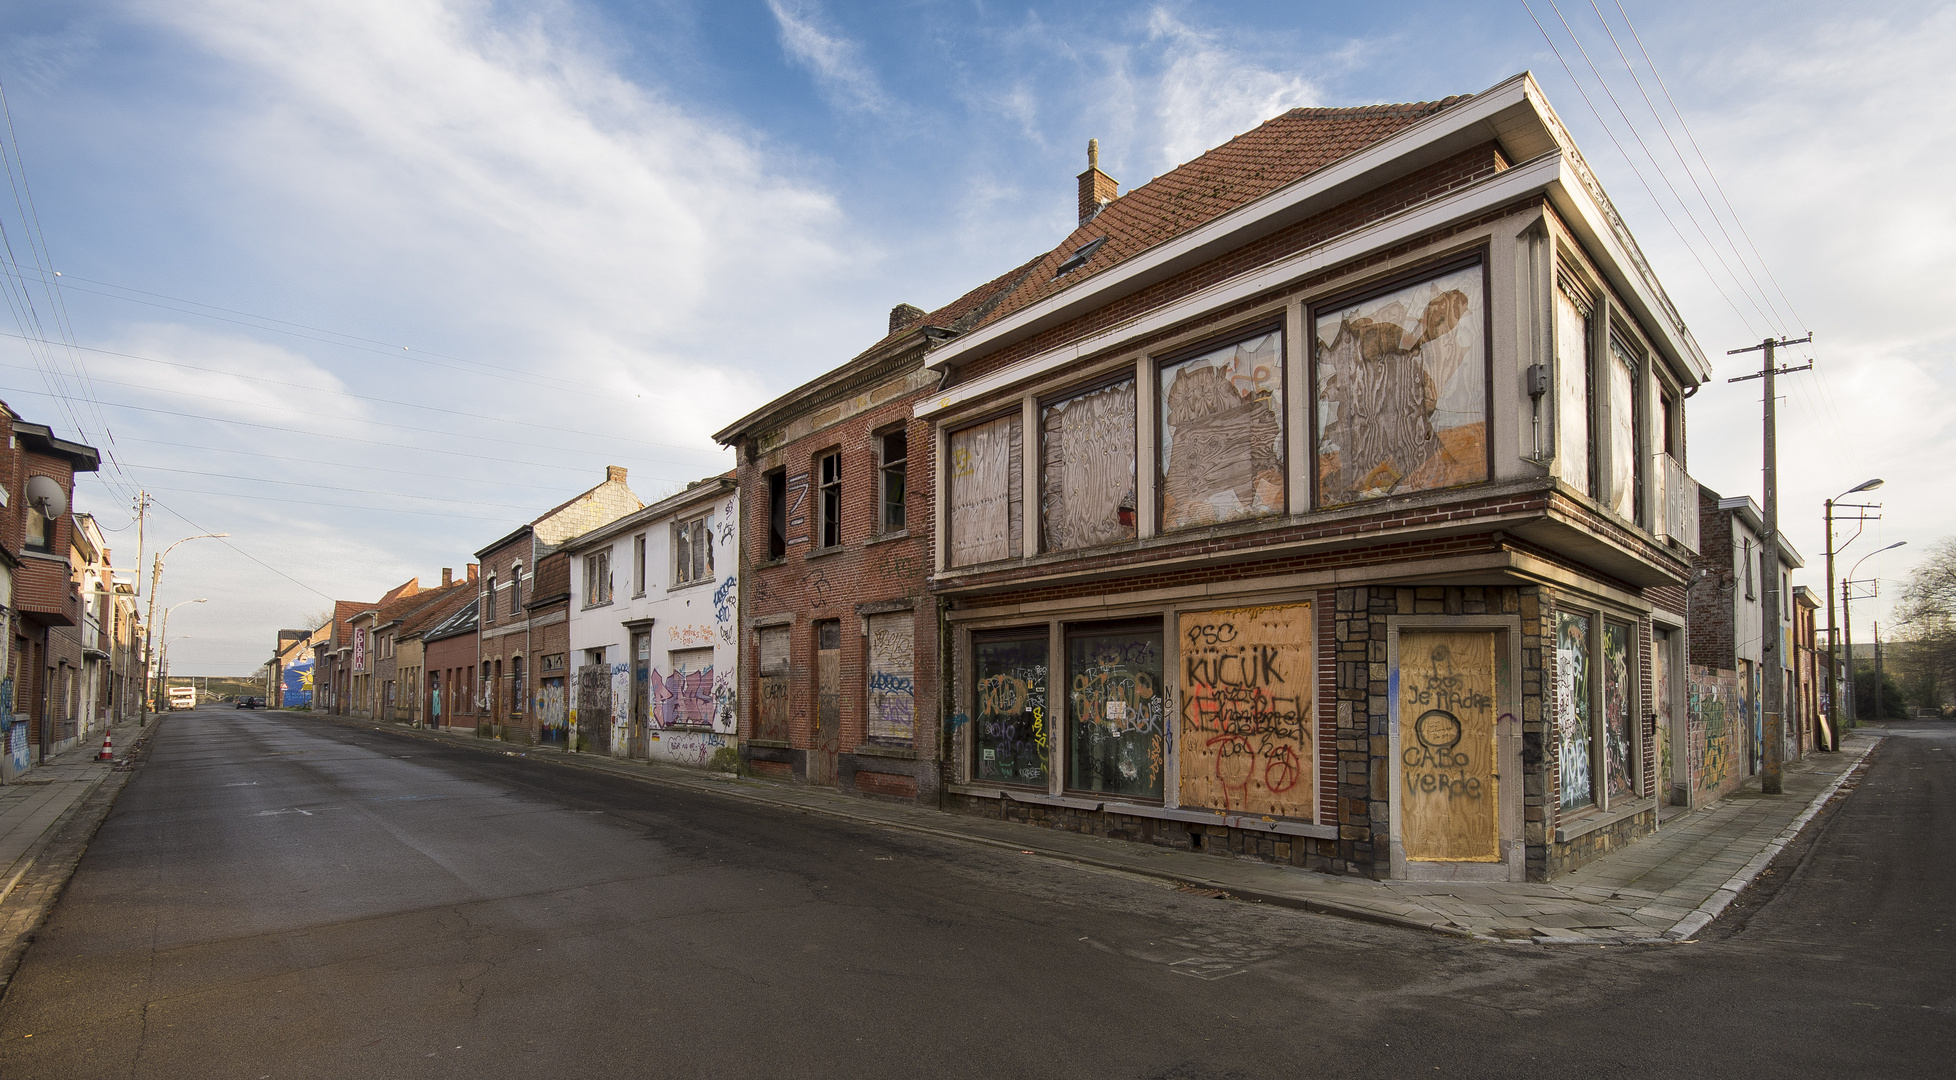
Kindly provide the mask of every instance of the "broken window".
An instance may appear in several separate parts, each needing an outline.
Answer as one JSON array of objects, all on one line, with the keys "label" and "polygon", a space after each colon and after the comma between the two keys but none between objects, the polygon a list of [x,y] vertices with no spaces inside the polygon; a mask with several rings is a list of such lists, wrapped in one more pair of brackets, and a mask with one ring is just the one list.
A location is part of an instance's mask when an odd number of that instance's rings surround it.
[{"label": "broken window", "polygon": [[785,469],[777,469],[766,473],[768,522],[767,543],[767,559],[771,561],[784,558],[787,544],[787,489]]},{"label": "broken window", "polygon": [[826,548],[838,546],[840,542],[840,455],[838,451],[822,456],[819,462],[819,479],[820,546]]},{"label": "broken window", "polygon": [[950,565],[962,566],[1020,556],[1023,550],[1022,489],[1022,436],[1020,415],[1015,413],[958,430],[950,435],[948,491]]},{"label": "broken window", "polygon": [[881,461],[881,532],[901,532],[906,526],[906,480],[907,440],[905,430],[900,429],[883,434],[880,439]]},{"label": "broken window", "polygon": [[973,686],[974,780],[1047,787],[1049,760],[1048,737],[1050,721],[1047,702],[1048,638],[1044,627],[975,637],[972,644]]},{"label": "broken window", "polygon": [[1590,616],[1558,611],[1556,626],[1555,710],[1558,739],[1558,782],[1560,807],[1566,811],[1593,803],[1595,798],[1592,782],[1590,679]]},{"label": "broken window", "polygon": [[610,549],[603,549],[584,556],[585,580],[584,606],[604,604],[612,600],[611,577],[609,562]]},{"label": "broken window", "polygon": [[1086,547],[1131,539],[1135,536],[1136,381],[1130,378],[1046,405],[1042,408],[1041,508],[1044,551]]},{"label": "broken window", "polygon": [[672,581],[675,586],[712,580],[714,575],[711,518],[710,514],[673,524],[674,569]]},{"label": "broken window", "polygon": [[1283,512],[1284,497],[1281,333],[1271,330],[1161,367],[1161,520],[1164,531]]},{"label": "broken window", "polygon": [[1603,495],[1604,503],[1620,517],[1632,521],[1639,520],[1637,495],[1641,471],[1637,466],[1637,437],[1640,419],[1636,405],[1637,361],[1633,352],[1613,334],[1611,338],[1610,360],[1607,387],[1607,427],[1609,438],[1608,482]]},{"label": "broken window", "polygon": [[1487,428],[1487,369],[1483,268],[1478,262],[1408,286],[1315,313],[1318,410],[1318,476],[1320,505],[1330,506],[1485,481],[1489,476]]},{"label": "broken window", "polygon": [[1163,640],[1159,622],[1144,626],[1070,629],[1067,640],[1068,736],[1066,763],[1068,788],[1154,800],[1162,798],[1167,738],[1163,681]]}]

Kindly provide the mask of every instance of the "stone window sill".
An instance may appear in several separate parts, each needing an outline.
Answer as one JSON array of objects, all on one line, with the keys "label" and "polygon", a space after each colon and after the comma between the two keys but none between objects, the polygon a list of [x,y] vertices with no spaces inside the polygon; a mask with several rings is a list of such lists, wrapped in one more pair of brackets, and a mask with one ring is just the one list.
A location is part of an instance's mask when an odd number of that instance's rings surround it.
[{"label": "stone window sill", "polygon": [[1654,808],[1656,804],[1654,799],[1646,798],[1633,801],[1607,811],[1589,810],[1583,812],[1574,820],[1557,828],[1555,838],[1557,843],[1565,843],[1587,834],[1610,826]]}]

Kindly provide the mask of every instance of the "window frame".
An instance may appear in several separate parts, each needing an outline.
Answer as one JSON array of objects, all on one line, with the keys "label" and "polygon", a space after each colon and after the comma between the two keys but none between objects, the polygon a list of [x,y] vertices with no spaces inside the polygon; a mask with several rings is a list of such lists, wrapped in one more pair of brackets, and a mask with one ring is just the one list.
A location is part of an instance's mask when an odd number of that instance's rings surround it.
[{"label": "window frame", "polygon": [[[878,461],[878,501],[877,534],[886,535],[908,531],[907,472],[909,433],[906,425],[901,424],[876,433]],[[904,440],[904,454],[892,460],[889,453],[889,442],[894,438]],[[894,475],[896,494],[894,502],[891,497],[892,481]],[[892,509],[895,513],[896,523],[891,522]]]},{"label": "window frame", "polygon": [[[672,521],[670,528],[672,564],[671,588],[675,589],[694,586],[715,581],[714,548],[712,524],[713,511],[709,509],[701,513]],[[704,568],[695,572],[694,567],[701,561],[699,555],[704,552]],[[681,566],[682,550],[688,557],[686,566]]]},{"label": "window frame", "polygon": [[[1083,552],[1132,542],[1140,536],[1140,465],[1141,381],[1136,366],[1130,362],[1100,373],[1099,377],[1032,397],[1033,431],[1024,431],[1023,408],[1020,413],[1022,466],[1030,456],[1035,485],[1031,506],[1036,553]],[[1048,542],[1046,499],[1049,487],[1045,463],[1045,441],[1048,429],[1048,410],[1055,406],[1114,388],[1123,383],[1131,384],[1133,396],[1130,467],[1129,521],[1122,524],[1131,532],[1127,537],[1095,544],[1064,547],[1050,546]],[[1024,526],[1027,500],[1021,491],[1021,521]]]},{"label": "window frame", "polygon": [[785,559],[788,547],[787,524],[787,474],[785,466],[766,471],[764,475],[767,491],[767,528],[765,532],[765,562],[773,562]]},{"label": "window frame", "polygon": [[[1152,450],[1154,535],[1161,536],[1207,528],[1278,519],[1290,514],[1295,505],[1293,483],[1289,348],[1290,340],[1285,309],[1240,326],[1209,335],[1201,340],[1148,358],[1143,368],[1153,382],[1148,391],[1152,406]],[[1163,502],[1168,480],[1163,459],[1167,403],[1162,381],[1167,368],[1273,332],[1276,336],[1278,452],[1282,482],[1281,506],[1273,511],[1243,515],[1225,522],[1168,526]],[[1302,305],[1307,336],[1311,335],[1313,301]],[[1315,372],[1314,359],[1306,359],[1307,379]],[[1140,433],[1137,429],[1137,482],[1139,477]],[[1310,399],[1315,402],[1314,385]]]},{"label": "window frame", "polygon": [[[943,453],[938,464],[938,490],[941,494],[944,515],[942,536],[944,548],[942,559],[947,570],[962,570],[977,566],[996,565],[1026,557],[1023,534],[1026,496],[1023,486],[1028,434],[1025,429],[1025,397],[1015,395],[1009,402],[941,429]],[[1020,466],[1009,470],[1007,477],[1007,533],[1006,554],[994,559],[960,563],[956,557],[958,526],[953,501],[958,493],[957,452],[954,443],[960,434],[1001,421],[1019,423]],[[1012,489],[1016,484],[1019,488],[1017,497],[1019,525],[1016,529],[1011,526],[1013,496]]]},{"label": "window frame", "polygon": [[[1490,245],[1483,243],[1471,249],[1400,271],[1377,280],[1304,302],[1302,312],[1302,329],[1306,336],[1304,376],[1306,443],[1303,466],[1308,470],[1309,511],[1318,513],[1382,503],[1386,499],[1485,486],[1496,481],[1495,395],[1492,266]],[[1480,270],[1482,341],[1482,422],[1484,426],[1484,478],[1475,482],[1332,504],[1325,503],[1319,460],[1323,437],[1320,418],[1320,360],[1318,322],[1322,314],[1371,300],[1475,266]],[[1293,505],[1287,494],[1287,506]]]},{"label": "window frame", "polygon": [[510,602],[509,613],[512,618],[520,616],[522,608],[522,578],[523,564],[519,561],[512,564],[510,588]]},{"label": "window frame", "polygon": [[613,601],[612,577],[610,563],[611,548],[607,546],[586,553],[582,558],[584,573],[584,594],[582,606],[586,608],[608,605]]},{"label": "window frame", "polygon": [[[1650,658],[1642,651],[1646,630],[1650,632],[1653,651],[1656,647],[1655,627],[1638,614],[1557,597],[1555,635],[1559,643],[1561,615],[1583,616],[1589,623],[1585,638],[1589,674],[1585,697],[1588,708],[1588,752],[1590,772],[1590,802],[1571,806],[1563,805],[1558,785],[1551,797],[1559,826],[1597,815],[1606,815],[1656,798],[1645,789],[1655,790],[1655,782],[1643,759],[1651,736],[1645,729],[1644,715],[1653,706],[1644,689],[1643,680],[1650,675]],[[1628,665],[1623,684],[1629,729],[1629,795],[1620,797],[1610,793],[1609,759],[1608,676],[1606,648],[1606,627],[1612,624],[1626,628]]]},{"label": "window frame", "polygon": [[842,465],[840,447],[835,447],[818,454],[814,460],[812,471],[816,489],[816,524],[815,549],[825,551],[842,547]]}]

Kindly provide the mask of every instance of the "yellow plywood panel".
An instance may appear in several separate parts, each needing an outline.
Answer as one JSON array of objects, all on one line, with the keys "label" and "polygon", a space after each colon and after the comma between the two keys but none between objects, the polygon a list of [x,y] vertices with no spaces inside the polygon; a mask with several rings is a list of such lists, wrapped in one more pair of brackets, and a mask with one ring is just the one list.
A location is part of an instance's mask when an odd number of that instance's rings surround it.
[{"label": "yellow plywood panel", "polygon": [[1410,861],[1499,861],[1495,723],[1494,632],[1402,632],[1399,647],[1400,820],[1405,854]]},{"label": "yellow plywood panel", "polygon": [[1284,817],[1314,819],[1315,759],[1313,732],[1314,653],[1310,604],[1185,613],[1179,619],[1181,693],[1179,733],[1181,802],[1183,806]]}]

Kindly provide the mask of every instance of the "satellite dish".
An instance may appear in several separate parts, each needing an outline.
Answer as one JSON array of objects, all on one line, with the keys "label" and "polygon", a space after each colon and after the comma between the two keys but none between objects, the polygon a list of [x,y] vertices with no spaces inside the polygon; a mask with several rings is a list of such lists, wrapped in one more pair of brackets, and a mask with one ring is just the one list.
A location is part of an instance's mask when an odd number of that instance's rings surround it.
[{"label": "satellite dish", "polygon": [[29,504],[49,519],[59,518],[68,512],[68,500],[62,486],[52,478],[44,475],[35,475],[27,481],[25,493]]}]

